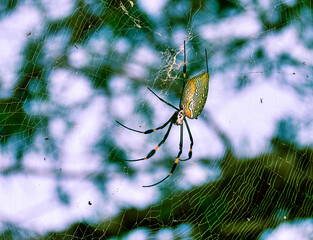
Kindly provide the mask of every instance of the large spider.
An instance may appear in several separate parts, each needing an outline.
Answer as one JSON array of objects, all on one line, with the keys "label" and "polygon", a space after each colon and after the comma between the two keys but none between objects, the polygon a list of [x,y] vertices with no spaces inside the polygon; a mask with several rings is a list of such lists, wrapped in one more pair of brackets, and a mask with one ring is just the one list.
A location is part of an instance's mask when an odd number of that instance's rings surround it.
[{"label": "large spider", "polygon": [[[144,134],[149,134],[156,131],[164,128],[169,124],[168,129],[162,140],[158,145],[158,146],[150,151],[145,158],[136,159],[132,160],[128,160],[124,159],[126,161],[139,161],[148,159],[152,157],[158,149],[166,140],[171,130],[173,124],[178,126],[180,126],[180,136],[179,151],[170,173],[164,178],[160,181],[154,184],[143,186],[144,187],[151,187],[156,185],[166,180],[170,176],[172,175],[177,165],[179,160],[184,161],[191,159],[192,155],[192,148],[194,143],[190,129],[186,119],[186,117],[193,119],[197,118],[203,109],[205,105],[207,98],[209,86],[209,78],[208,67],[207,52],[205,48],[205,50],[207,71],[194,77],[190,79],[186,82],[186,61],[185,40],[184,42],[184,56],[183,77],[184,79],[183,84],[183,88],[180,100],[179,108],[174,106],[160,97],[155,93],[148,87],[148,88],[158,99],[176,110],[169,120],[159,127],[154,129],[150,129],[145,131],[141,131],[130,128],[124,125],[117,121],[116,122],[127,129],[136,132]],[[187,130],[189,135],[190,141],[190,150],[187,159],[179,159],[182,153],[183,143],[183,122],[185,122]]]}]

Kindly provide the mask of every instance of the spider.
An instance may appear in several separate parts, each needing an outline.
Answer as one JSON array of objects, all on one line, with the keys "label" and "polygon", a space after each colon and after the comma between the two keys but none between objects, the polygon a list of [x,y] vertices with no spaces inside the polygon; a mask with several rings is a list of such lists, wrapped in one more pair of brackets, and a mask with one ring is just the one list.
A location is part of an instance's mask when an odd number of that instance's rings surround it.
[{"label": "spider", "polygon": [[[209,84],[208,62],[207,57],[207,50],[205,49],[207,71],[194,77],[190,79],[186,82],[186,61],[185,40],[184,42],[184,55],[183,76],[184,80],[183,85],[180,101],[179,108],[174,106],[160,97],[155,93],[148,87],[148,90],[152,92],[158,99],[176,110],[169,120],[161,126],[154,129],[150,129],[145,131],[141,131],[134,129],[128,127],[117,121],[116,122],[120,125],[129,130],[140,133],[145,134],[149,134],[164,128],[169,124],[169,127],[162,140],[157,146],[149,152],[145,158],[136,159],[132,160],[128,160],[124,159],[126,161],[139,161],[146,160],[152,157],[156,152],[161,145],[166,141],[169,134],[171,130],[173,124],[179,126],[180,126],[180,136],[179,151],[176,157],[176,159],[169,174],[164,178],[158,182],[150,185],[146,185],[142,187],[151,187],[159,184],[164,181],[173,174],[177,165],[179,160],[186,161],[192,158],[192,148],[194,143],[192,135],[188,124],[186,118],[187,117],[191,119],[197,119],[204,107],[207,99]],[[187,159],[179,159],[182,153],[183,143],[183,123],[185,123],[189,135],[190,141],[190,148]]]}]

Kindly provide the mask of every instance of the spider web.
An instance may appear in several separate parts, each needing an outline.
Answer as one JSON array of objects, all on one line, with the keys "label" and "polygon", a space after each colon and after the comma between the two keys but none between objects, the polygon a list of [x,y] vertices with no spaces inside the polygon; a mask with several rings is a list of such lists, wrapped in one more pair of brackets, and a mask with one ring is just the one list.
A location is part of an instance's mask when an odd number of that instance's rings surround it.
[{"label": "spider web", "polygon": [[[1,239],[216,239],[313,239],[313,148],[312,80],[313,68],[313,29],[312,2],[304,0],[270,1],[153,1],[120,0],[116,1],[85,0],[29,1],[0,2],[0,53],[0,197],[0,225]],[[160,185],[150,188],[140,187],[159,181],[168,174],[178,152],[179,128],[173,127],[168,139],[150,160],[138,162],[124,162],[118,158],[132,159],[144,157],[161,141],[166,129],[147,135],[131,132],[115,123],[116,119],[129,127],[144,130],[160,126],[173,114],[173,110],[150,93],[146,87],[151,87],[159,96],[178,107],[182,86],[183,44],[186,39],[187,65],[187,76],[192,77],[206,70],[204,48],[209,54],[210,89],[206,106],[198,119],[188,121],[194,139],[193,158],[186,162],[180,162],[174,174]],[[187,156],[189,149],[189,138],[185,128],[184,137],[183,159]]]}]

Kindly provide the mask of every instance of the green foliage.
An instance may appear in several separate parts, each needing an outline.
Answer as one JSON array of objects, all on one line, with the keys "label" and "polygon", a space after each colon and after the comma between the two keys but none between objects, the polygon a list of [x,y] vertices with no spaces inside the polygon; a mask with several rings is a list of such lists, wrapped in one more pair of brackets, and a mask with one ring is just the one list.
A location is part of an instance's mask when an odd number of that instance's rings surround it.
[{"label": "green foliage", "polygon": [[[267,228],[275,228],[281,223],[301,218],[308,218],[313,217],[313,202],[312,187],[313,181],[311,177],[313,173],[313,150],[308,148],[302,149],[296,149],[291,145],[275,140],[275,152],[250,159],[240,159],[232,155],[225,156],[223,173],[220,179],[190,190],[177,192],[173,195],[171,190],[164,198],[162,202],[142,210],[136,209],[126,209],[114,218],[104,222],[100,225],[93,226],[82,223],[76,224],[63,232],[57,234],[61,239],[72,233],[77,237],[81,238],[89,236],[95,236],[99,234],[103,237],[108,238],[121,236],[134,228],[148,228],[156,232],[166,227],[174,228],[181,224],[189,224],[193,227],[192,236],[196,239],[257,239]],[[278,213],[281,209],[285,210],[287,217]],[[44,239],[50,239],[51,235],[47,235]],[[297,168],[300,163],[302,169]],[[149,220],[145,219],[149,215]]]},{"label": "green foliage", "polygon": [[6,144],[9,138],[13,137],[17,137],[25,139],[24,145],[22,146],[21,155],[17,154],[19,158],[23,156],[23,151],[27,149],[27,145],[31,143],[35,133],[36,133],[36,127],[40,126],[38,122],[47,123],[44,116],[38,116],[25,112],[25,107],[26,101],[30,102],[36,98],[44,99],[46,95],[45,87],[40,91],[31,93],[29,87],[31,81],[43,81],[44,73],[44,67],[42,63],[42,57],[41,53],[42,43],[34,42],[30,42],[25,51],[25,63],[20,70],[18,82],[13,93],[9,98],[0,100],[0,144]]}]

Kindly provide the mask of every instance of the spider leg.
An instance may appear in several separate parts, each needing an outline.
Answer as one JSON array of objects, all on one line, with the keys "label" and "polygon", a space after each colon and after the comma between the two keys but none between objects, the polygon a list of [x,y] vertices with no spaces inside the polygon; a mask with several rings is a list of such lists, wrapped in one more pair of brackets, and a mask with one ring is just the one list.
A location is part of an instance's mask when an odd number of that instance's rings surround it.
[{"label": "spider leg", "polygon": [[205,49],[206,61],[207,73],[209,73],[208,70],[208,62],[207,53],[207,49]]},{"label": "spider leg", "polygon": [[182,96],[184,91],[184,89],[186,82],[186,58],[185,43],[185,39],[184,42],[184,58],[183,73],[183,79],[184,77],[183,81],[183,85],[181,94],[180,103],[180,108],[182,108],[181,103]]},{"label": "spider leg", "polygon": [[189,135],[190,141],[190,150],[188,156],[188,158],[186,159],[179,159],[182,161],[186,161],[191,159],[192,157],[192,150],[193,144],[194,144],[192,135],[188,124],[186,119],[184,117],[184,121],[186,125],[187,130]]},{"label": "spider leg", "polygon": [[185,39],[184,41],[184,61],[183,72],[184,82],[183,86],[184,88],[186,77],[186,58],[185,43]]},{"label": "spider leg", "polygon": [[179,109],[171,104],[160,97],[155,93],[148,87],[147,86],[148,90],[149,90],[161,101],[170,106],[178,111],[179,111]]},{"label": "spider leg", "polygon": [[117,121],[116,122],[120,125],[129,130],[140,133],[145,134],[149,134],[155,131],[162,129],[167,126],[170,121],[171,121],[172,117],[169,120],[161,126],[157,128],[153,129],[150,129],[145,131],[141,131],[134,129],[128,127]]},{"label": "spider leg", "polygon": [[164,178],[160,181],[154,184],[150,185],[142,186],[145,187],[151,187],[159,184],[164,181],[169,177],[172,175],[175,170],[179,160],[180,155],[182,154],[183,142],[183,127],[184,126],[180,125],[180,139],[179,148],[179,152],[173,165],[170,173]]},{"label": "spider leg", "polygon": [[[125,161],[139,161],[146,160],[152,157],[158,149],[166,140],[171,130],[173,123],[174,122],[171,122],[167,131],[162,140],[157,146],[157,147],[153,149],[149,152],[145,158],[135,159],[134,160],[122,159]],[[172,120],[172,117],[169,119]]]}]

